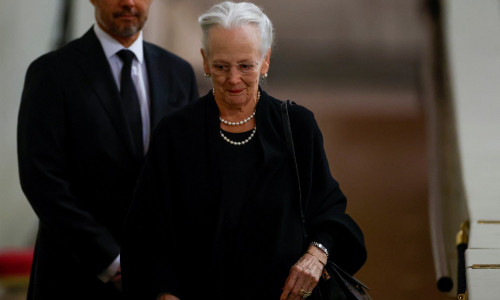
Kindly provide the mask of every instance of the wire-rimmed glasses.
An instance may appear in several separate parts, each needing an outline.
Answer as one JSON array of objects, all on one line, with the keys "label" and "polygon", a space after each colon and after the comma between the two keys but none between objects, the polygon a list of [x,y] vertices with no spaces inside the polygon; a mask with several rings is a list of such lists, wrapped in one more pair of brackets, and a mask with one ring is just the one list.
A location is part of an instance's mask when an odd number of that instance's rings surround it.
[{"label": "wire-rimmed glasses", "polygon": [[236,67],[237,71],[242,75],[250,75],[254,74],[257,70],[258,64],[258,62],[249,61],[247,62],[243,62],[236,64],[219,63],[219,62],[211,64],[211,71],[212,75],[219,76],[225,76],[229,74],[233,66]]}]

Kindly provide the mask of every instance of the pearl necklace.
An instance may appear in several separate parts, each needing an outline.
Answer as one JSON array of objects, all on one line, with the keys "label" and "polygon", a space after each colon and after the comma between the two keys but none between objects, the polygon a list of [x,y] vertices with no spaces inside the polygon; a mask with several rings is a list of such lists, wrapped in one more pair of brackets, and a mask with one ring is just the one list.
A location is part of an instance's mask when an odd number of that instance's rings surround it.
[{"label": "pearl necklace", "polygon": [[242,125],[246,123],[252,119],[255,115],[255,110],[249,117],[241,121],[233,122],[232,122],[225,120],[221,117],[219,117],[219,120],[223,123],[230,126],[237,126]]},{"label": "pearl necklace", "polygon": [[221,130],[220,133],[220,134],[223,139],[230,144],[238,146],[248,144],[246,143],[250,142],[255,135],[257,129],[255,125],[249,137],[246,139],[240,142],[234,141],[225,136]]},{"label": "pearl necklace", "polygon": [[[255,135],[257,129],[255,125],[249,137],[241,142],[233,141],[223,134],[222,130],[220,130],[220,135],[224,141],[225,141],[230,144],[238,146],[244,145],[251,141]],[[245,124],[253,118],[254,118],[256,112],[254,111],[249,117],[241,121],[234,122],[230,122],[226,120],[219,116],[219,118],[220,122],[230,126],[237,126]],[[260,100],[260,91],[258,91],[256,103]],[[215,92],[213,88],[212,93],[215,97]]]}]

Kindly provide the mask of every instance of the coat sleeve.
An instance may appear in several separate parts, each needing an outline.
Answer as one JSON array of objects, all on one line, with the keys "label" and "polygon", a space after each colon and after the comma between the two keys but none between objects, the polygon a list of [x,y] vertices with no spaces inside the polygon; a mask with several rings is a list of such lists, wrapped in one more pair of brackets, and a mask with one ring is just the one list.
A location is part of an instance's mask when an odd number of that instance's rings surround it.
[{"label": "coat sleeve", "polygon": [[77,199],[72,192],[68,160],[67,145],[68,128],[66,127],[65,98],[62,87],[64,83],[55,75],[53,57],[45,56],[31,64],[27,72],[18,118],[17,142],[18,146],[18,162],[21,186],[24,192],[40,221],[40,227],[57,241],[60,248],[66,251],[83,265],[96,275],[108,267],[119,254],[119,246],[109,231],[96,221],[84,207],[84,199]]},{"label": "coat sleeve", "polygon": [[127,299],[156,299],[159,294],[168,293],[179,296],[180,289],[175,267],[176,255],[175,230],[172,214],[173,210],[168,201],[171,197],[173,180],[167,167],[169,155],[168,138],[166,132],[166,119],[163,119],[158,126],[152,139],[146,162],[139,180],[133,201],[125,222],[121,256],[123,289]]},{"label": "coat sleeve", "polygon": [[362,231],[353,219],[345,213],[347,200],[340,188],[339,183],[332,177],[324,148],[322,134],[312,113],[299,105],[293,105],[290,110],[290,120],[295,144],[300,177],[303,201],[303,208],[306,219],[306,229],[309,234],[309,238],[323,238],[331,247],[331,254],[330,259],[334,260],[337,264],[350,273],[356,272],[364,263],[366,259],[366,251]]}]

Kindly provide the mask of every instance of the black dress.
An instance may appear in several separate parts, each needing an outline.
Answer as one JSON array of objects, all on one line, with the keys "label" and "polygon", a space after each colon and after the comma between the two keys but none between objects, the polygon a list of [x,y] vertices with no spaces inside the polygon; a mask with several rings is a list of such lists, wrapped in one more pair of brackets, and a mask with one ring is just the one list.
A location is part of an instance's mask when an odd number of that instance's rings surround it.
[{"label": "black dress", "polygon": [[[248,230],[245,221],[247,212],[254,210],[258,205],[252,191],[252,182],[257,174],[257,167],[262,160],[258,152],[258,148],[255,140],[250,140],[246,145],[233,145],[220,138],[219,143],[220,151],[217,156],[218,174],[222,187],[220,197],[218,222],[215,231],[213,265],[217,272],[216,281],[217,290],[223,291],[226,296],[236,293],[244,287],[243,283],[248,275],[248,260],[242,254],[240,249],[249,247],[245,244],[250,240],[244,233]],[[222,132],[233,141],[242,141],[250,136],[251,132],[236,133]]]},{"label": "black dress", "polygon": [[[294,169],[286,146],[280,112],[280,101],[268,96],[263,90],[256,111],[257,134],[249,143],[242,146],[229,145],[220,137],[218,110],[212,95],[208,94],[192,105],[163,120],[154,134],[145,168],[138,186],[136,198],[125,227],[126,240],[121,254],[124,291],[133,299],[154,299],[160,292],[169,292],[183,300],[200,299],[278,299],[291,266],[302,256],[309,241],[303,241]],[[332,254],[330,258],[352,274],[358,270],[367,258],[362,233],[354,221],[345,213],[346,199],[330,173],[323,147],[321,134],[311,112],[297,105],[289,110],[300,172],[307,229],[312,238],[328,246]],[[245,139],[250,133],[236,134],[224,133],[233,140]]]}]

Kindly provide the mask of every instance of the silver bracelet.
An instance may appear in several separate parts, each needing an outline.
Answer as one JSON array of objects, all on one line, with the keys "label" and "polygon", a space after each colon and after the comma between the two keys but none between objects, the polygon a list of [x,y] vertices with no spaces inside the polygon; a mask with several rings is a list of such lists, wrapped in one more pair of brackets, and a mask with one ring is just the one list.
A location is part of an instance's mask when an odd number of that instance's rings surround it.
[{"label": "silver bracelet", "polygon": [[319,249],[325,253],[328,258],[329,254],[329,253],[326,247],[319,243],[314,241],[312,241],[311,244]]}]

